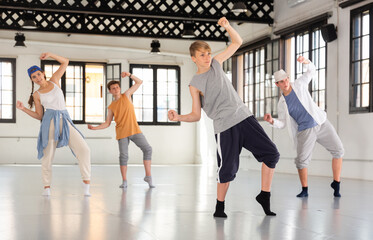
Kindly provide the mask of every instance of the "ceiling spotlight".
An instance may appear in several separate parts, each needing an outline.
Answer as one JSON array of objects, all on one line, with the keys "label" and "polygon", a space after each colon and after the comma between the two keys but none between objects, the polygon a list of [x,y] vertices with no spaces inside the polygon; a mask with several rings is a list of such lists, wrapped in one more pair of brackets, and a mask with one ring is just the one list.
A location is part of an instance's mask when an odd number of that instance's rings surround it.
[{"label": "ceiling spotlight", "polygon": [[15,39],[16,43],[15,43],[14,47],[26,47],[25,42],[24,44],[25,38],[25,37],[23,33],[16,33]]},{"label": "ceiling spotlight", "polygon": [[159,51],[160,45],[160,44],[158,40],[152,40],[152,42],[150,46],[151,46],[151,50],[150,53],[153,54],[160,54],[160,49]]},{"label": "ceiling spotlight", "polygon": [[234,13],[240,13],[247,12],[247,9],[245,3],[241,1],[235,1],[231,10]]},{"label": "ceiling spotlight", "polygon": [[24,22],[22,26],[22,28],[27,29],[36,29],[37,27],[34,16],[34,13],[31,11],[26,11],[24,14]]},{"label": "ceiling spotlight", "polygon": [[184,29],[182,35],[183,38],[195,38],[196,36],[194,32],[194,26],[193,22],[189,21],[185,22],[184,23]]}]

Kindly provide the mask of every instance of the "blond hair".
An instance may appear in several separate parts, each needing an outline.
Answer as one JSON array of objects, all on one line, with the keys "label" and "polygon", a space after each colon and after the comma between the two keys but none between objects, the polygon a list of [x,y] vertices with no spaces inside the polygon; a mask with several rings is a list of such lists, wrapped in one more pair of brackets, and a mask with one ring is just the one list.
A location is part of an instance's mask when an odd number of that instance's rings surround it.
[{"label": "blond hair", "polygon": [[195,56],[196,51],[198,51],[202,49],[202,50],[206,50],[210,52],[211,54],[211,49],[208,43],[207,43],[203,41],[196,41],[192,43],[189,48],[190,54],[191,56]]}]

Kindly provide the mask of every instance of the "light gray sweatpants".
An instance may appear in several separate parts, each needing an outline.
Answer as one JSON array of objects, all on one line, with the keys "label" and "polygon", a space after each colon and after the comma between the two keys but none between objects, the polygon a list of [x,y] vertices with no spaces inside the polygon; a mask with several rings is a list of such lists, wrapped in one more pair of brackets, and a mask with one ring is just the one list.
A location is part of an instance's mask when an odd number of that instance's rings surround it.
[{"label": "light gray sweatpants", "polygon": [[296,168],[301,169],[306,168],[311,160],[312,156],[312,152],[314,148],[316,142],[317,142],[327,149],[331,154],[333,158],[341,158],[344,154],[344,150],[343,145],[340,139],[331,123],[327,119],[322,125],[318,125],[312,128],[306,129],[297,133],[297,156],[295,159]]},{"label": "light gray sweatpants", "polygon": [[132,135],[128,137],[120,139],[118,141],[120,155],[119,156],[120,165],[123,166],[127,166],[128,160],[128,146],[130,142],[130,140],[132,141],[142,150],[143,154],[143,160],[151,160],[152,152],[152,148],[147,141],[145,137],[142,133]]},{"label": "light gray sweatpants", "polygon": [[[91,176],[91,166],[90,149],[88,145],[84,139],[78,131],[68,122],[69,128],[70,136],[68,144],[71,149],[74,153],[78,161],[82,178],[84,180],[90,180]],[[53,119],[52,118],[50,125],[48,143],[47,147],[43,150],[45,154],[41,160],[42,164],[42,178],[44,186],[51,186],[52,170],[52,164],[54,157],[58,141],[54,141],[54,130],[55,128]],[[62,131],[62,125],[63,121],[61,119],[60,124],[60,135]]]}]

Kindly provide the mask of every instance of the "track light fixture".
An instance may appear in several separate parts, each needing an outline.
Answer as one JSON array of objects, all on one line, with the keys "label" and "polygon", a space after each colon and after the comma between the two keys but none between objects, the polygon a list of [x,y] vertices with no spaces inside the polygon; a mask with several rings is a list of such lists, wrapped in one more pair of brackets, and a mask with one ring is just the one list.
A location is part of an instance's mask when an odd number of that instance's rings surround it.
[{"label": "track light fixture", "polygon": [[247,12],[247,10],[246,6],[244,2],[237,0],[239,1],[235,1],[233,6],[231,10],[234,13],[239,13],[237,14]]},{"label": "track light fixture", "polygon": [[22,26],[22,28],[27,29],[36,29],[37,27],[35,20],[34,12],[32,11],[25,11],[24,16],[24,22]]},{"label": "track light fixture", "polygon": [[184,29],[182,35],[183,38],[195,38],[196,36],[194,32],[194,23],[191,21],[188,21],[184,22]]},{"label": "track light fixture", "polygon": [[152,42],[150,46],[151,46],[151,50],[150,53],[153,54],[160,54],[160,49],[159,51],[160,45],[160,44],[158,40],[152,40]]},{"label": "track light fixture", "polygon": [[26,47],[25,42],[24,44],[25,38],[25,37],[23,33],[16,33],[15,39],[16,43],[15,43],[14,47]]}]

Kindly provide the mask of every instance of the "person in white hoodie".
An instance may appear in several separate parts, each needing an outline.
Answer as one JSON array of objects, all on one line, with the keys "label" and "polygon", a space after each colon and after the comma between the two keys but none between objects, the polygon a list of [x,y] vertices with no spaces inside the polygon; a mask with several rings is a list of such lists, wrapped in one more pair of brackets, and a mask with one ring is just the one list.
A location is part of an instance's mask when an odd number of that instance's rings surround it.
[{"label": "person in white hoodie", "polygon": [[284,128],[288,125],[288,131],[292,139],[297,152],[295,162],[302,187],[302,191],[296,197],[308,197],[308,172],[307,168],[310,162],[312,156],[312,152],[316,142],[317,142],[327,149],[333,157],[332,161],[333,181],[330,186],[334,189],[334,197],[341,197],[340,192],[340,178],[342,163],[342,158],[344,154],[344,149],[341,141],[334,128],[327,118],[326,112],[316,105],[312,98],[308,89],[309,84],[316,73],[314,63],[300,55],[297,61],[303,64],[307,69],[305,73],[294,82],[289,82],[289,75],[282,69],[274,73],[275,83],[280,89],[282,93],[278,103],[278,118],[272,118],[271,114],[264,114],[264,120],[270,123],[274,128]]}]

